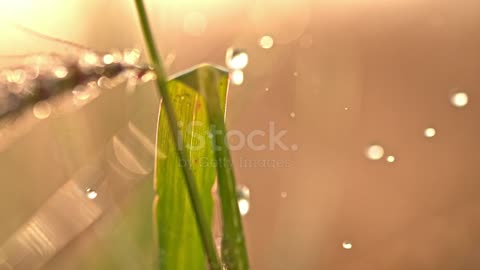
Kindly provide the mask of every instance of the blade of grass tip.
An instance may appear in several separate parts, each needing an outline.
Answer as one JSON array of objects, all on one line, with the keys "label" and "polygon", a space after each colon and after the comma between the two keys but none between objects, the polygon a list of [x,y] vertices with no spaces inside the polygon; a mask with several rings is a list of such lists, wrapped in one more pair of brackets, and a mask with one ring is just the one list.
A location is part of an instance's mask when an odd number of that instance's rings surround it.
[{"label": "blade of grass tip", "polygon": [[135,0],[136,7],[141,27],[156,77],[156,85],[160,95],[163,99],[163,103],[170,128],[175,145],[176,150],[185,180],[190,200],[202,241],[207,260],[212,270],[221,270],[221,265],[217,256],[214,241],[212,235],[211,229],[208,221],[202,207],[200,197],[197,190],[193,173],[192,173],[189,161],[184,150],[183,139],[178,128],[172,102],[168,94],[167,87],[166,76],[159,53],[157,51],[149,23],[145,7],[142,0]]},{"label": "blade of grass tip", "polygon": [[214,142],[214,151],[217,164],[218,184],[218,188],[221,201],[223,234],[222,245],[222,260],[227,269],[232,270],[249,270],[248,256],[243,229],[241,215],[238,206],[236,191],[236,182],[231,158],[228,145],[226,127],[224,120],[224,114],[221,108],[220,98],[216,90],[215,92],[218,73],[211,69],[206,68],[199,70],[199,80],[200,86],[200,90],[206,101],[206,106]]}]

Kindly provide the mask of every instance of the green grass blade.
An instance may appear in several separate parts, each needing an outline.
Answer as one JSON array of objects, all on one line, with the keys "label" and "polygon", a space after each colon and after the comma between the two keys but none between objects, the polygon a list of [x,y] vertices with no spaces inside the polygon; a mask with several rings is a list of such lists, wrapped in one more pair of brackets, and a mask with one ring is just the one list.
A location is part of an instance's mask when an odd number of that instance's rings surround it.
[{"label": "green grass blade", "polygon": [[[159,116],[157,146],[161,154],[158,155],[156,171],[156,188],[157,196],[155,208],[159,249],[160,255],[159,259],[160,269],[165,270],[182,270],[205,269],[206,265],[201,239],[195,224],[195,216],[189,201],[189,197],[177,155],[175,153],[174,142],[169,129],[168,119],[162,107]],[[211,228],[213,205],[211,192],[216,176],[214,156],[211,139],[209,135],[209,122],[204,98],[201,96],[194,79],[200,71],[206,68],[212,68],[218,75],[213,83],[217,86],[212,90],[222,97],[222,109],[224,113],[225,107],[228,77],[228,73],[209,66],[203,66],[170,80],[167,84],[168,93],[171,98],[176,116],[179,122],[180,135],[185,143],[185,151],[195,179],[203,210],[207,217],[207,226]]]},{"label": "green grass blade", "polygon": [[[187,154],[184,150],[183,141],[183,137],[177,123],[174,106],[169,94],[169,90],[167,86],[165,73],[160,56],[156,48],[143,0],[135,0],[135,4],[143,35],[149,52],[151,63],[153,66],[157,79],[155,80],[157,88],[162,98],[162,105],[166,111],[165,115],[168,123],[170,134],[176,140],[172,140],[175,149],[174,154],[167,157],[172,161],[172,156],[178,157],[177,168],[179,167],[185,184],[187,189],[189,201],[192,207],[196,225],[202,241],[203,246],[209,265],[212,270],[220,270],[221,266],[218,259],[211,231],[209,220],[204,212],[200,196],[196,186],[196,183]],[[160,251],[166,251],[169,249],[160,249]],[[193,224],[188,226],[195,227]],[[156,203],[160,204],[160,200]]]},{"label": "green grass blade", "polygon": [[227,269],[232,270],[245,270],[249,269],[248,257],[245,240],[240,212],[238,207],[236,191],[236,183],[230,154],[228,146],[226,128],[224,120],[225,110],[224,106],[225,102],[225,95],[215,90],[224,86],[220,83],[224,80],[219,78],[219,71],[211,67],[206,66],[200,69],[196,78],[201,95],[206,99],[207,111],[210,122],[211,134],[214,134],[213,139],[215,147],[215,155],[217,167],[218,181],[218,188],[221,201],[223,234],[222,245],[222,260]]}]

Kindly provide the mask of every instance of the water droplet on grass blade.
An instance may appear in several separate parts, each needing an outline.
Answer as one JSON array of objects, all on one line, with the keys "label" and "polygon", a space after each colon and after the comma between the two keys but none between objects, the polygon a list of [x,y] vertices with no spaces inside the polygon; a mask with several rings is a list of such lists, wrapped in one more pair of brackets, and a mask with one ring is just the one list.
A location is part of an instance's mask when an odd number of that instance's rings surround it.
[{"label": "water droplet on grass blade", "polygon": [[86,52],[82,57],[80,60],[81,64],[92,65],[98,65],[99,61],[99,59],[98,55],[93,52]]},{"label": "water droplet on grass blade", "polygon": [[152,81],[156,79],[156,76],[154,72],[153,71],[149,71],[147,72],[142,76],[141,77],[142,82],[147,82]]},{"label": "water droplet on grass blade", "polygon": [[68,70],[67,68],[63,66],[58,66],[60,67],[57,67],[53,69],[53,73],[55,76],[56,77],[62,79],[60,78],[65,78],[68,74]]},{"label": "water droplet on grass blade", "polygon": [[226,54],[226,64],[230,69],[239,70],[243,69],[247,66],[248,62],[248,55],[244,50],[240,49],[232,48],[228,48]]},{"label": "water droplet on grass blade", "polygon": [[125,49],[123,53],[123,59],[124,63],[132,65],[134,65],[138,64],[140,57],[141,53],[140,50],[136,49]]},{"label": "water droplet on grass blade", "polygon": [[40,101],[35,104],[33,108],[33,112],[34,116],[38,119],[45,119],[49,117],[52,111],[51,109],[51,105],[48,102],[44,101]]},{"label": "water droplet on grass blade", "polygon": [[239,209],[242,216],[244,216],[249,212],[250,208],[250,191],[247,186],[241,185],[237,187],[237,200]]},{"label": "water droplet on grass blade", "polygon": [[111,54],[105,54],[103,57],[103,63],[109,65],[107,64],[111,64],[113,63],[115,59],[113,55]]},{"label": "water droplet on grass blade", "polygon": [[9,70],[6,71],[6,77],[7,81],[12,83],[21,84],[25,82],[26,78],[26,74],[24,70],[19,69],[11,71]]},{"label": "water droplet on grass blade", "polygon": [[243,84],[244,78],[244,74],[242,70],[235,70],[231,72],[231,77],[232,83],[236,85],[240,85]]}]

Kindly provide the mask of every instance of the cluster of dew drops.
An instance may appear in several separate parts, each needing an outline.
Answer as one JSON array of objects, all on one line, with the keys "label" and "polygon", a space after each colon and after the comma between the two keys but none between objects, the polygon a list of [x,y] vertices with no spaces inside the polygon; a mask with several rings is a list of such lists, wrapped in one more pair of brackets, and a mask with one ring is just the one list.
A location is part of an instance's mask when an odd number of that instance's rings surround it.
[{"label": "cluster of dew drops", "polygon": [[[126,49],[122,51],[117,51],[102,54],[91,51],[87,51],[77,56],[39,55],[31,56],[25,59],[26,65],[13,69],[5,69],[0,72],[0,83],[4,90],[0,92],[0,109],[6,110],[19,103],[11,105],[5,102],[14,98],[22,103],[22,97],[34,99],[40,87],[49,86],[60,89],[59,85],[70,79],[75,86],[66,91],[71,91],[73,101],[67,105],[77,107],[82,106],[98,96],[99,89],[108,89],[127,81],[127,90],[132,89],[140,82],[146,82],[156,79],[150,67],[139,65],[140,51],[136,49]],[[62,93],[50,90],[48,98],[39,100],[32,100],[33,104],[32,112],[34,117],[41,120],[49,117],[53,110],[51,99]],[[95,200],[99,195],[95,189],[89,187],[84,190],[87,199]],[[85,81],[78,80],[78,76],[84,76],[89,79]],[[113,67],[115,72],[109,72]],[[33,59],[35,63],[30,63]]]},{"label": "cluster of dew drops", "polygon": [[[72,106],[76,107],[81,106],[98,96],[99,89],[108,89],[127,81],[127,90],[132,89],[139,82],[145,82],[155,79],[154,74],[148,66],[139,66],[140,51],[136,49],[126,49],[122,51],[113,51],[109,53],[99,53],[87,50],[77,55],[68,55],[62,56],[54,54],[42,54],[29,56],[24,59],[25,65],[12,69],[5,69],[1,71],[0,81],[2,88],[7,89],[0,94],[0,110],[12,110],[29,100],[33,102],[33,115],[39,119],[47,119],[52,112],[51,99],[63,93],[62,85],[67,84],[74,87],[69,87],[73,96],[71,105],[67,102],[63,102],[64,107]],[[40,90],[44,97],[40,98]]]}]

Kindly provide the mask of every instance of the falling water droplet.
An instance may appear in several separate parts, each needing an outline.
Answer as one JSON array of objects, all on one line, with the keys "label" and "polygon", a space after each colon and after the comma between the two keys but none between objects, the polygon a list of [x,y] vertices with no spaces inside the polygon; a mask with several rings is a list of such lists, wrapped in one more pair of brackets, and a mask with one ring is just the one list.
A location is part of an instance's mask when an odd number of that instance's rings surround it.
[{"label": "falling water droplet", "polygon": [[49,117],[52,111],[51,109],[51,105],[48,102],[44,101],[40,101],[35,104],[33,108],[33,112],[34,116],[38,119],[45,119]]},{"label": "falling water droplet", "polygon": [[463,92],[456,92],[451,96],[450,100],[453,106],[458,107],[463,107],[467,105],[469,100],[467,93]]},{"label": "falling water droplet", "polygon": [[378,160],[382,158],[384,154],[384,150],[382,146],[378,145],[371,145],[369,146],[368,146],[365,152],[367,158],[373,160]]},{"label": "falling water droplet", "polygon": [[290,115],[291,118],[295,118],[296,117],[296,113],[295,112],[291,112]]},{"label": "falling water droplet", "polygon": [[242,216],[244,216],[249,212],[250,208],[250,190],[245,185],[241,185],[237,187],[237,200],[239,209]]},{"label": "falling water droplet", "polygon": [[259,39],[259,43],[260,47],[261,47],[265,49],[269,49],[273,47],[274,43],[274,41],[272,37],[267,35],[265,36],[264,36]]},{"label": "falling water droplet", "polygon": [[86,191],[86,194],[88,198],[92,200],[96,198],[97,198],[98,194],[96,191],[90,188],[89,187]]},{"label": "falling water droplet", "polygon": [[348,241],[344,241],[342,244],[342,247],[347,250],[349,250],[353,247],[352,243]]},{"label": "falling water droplet", "polygon": [[436,130],[433,128],[428,128],[424,130],[424,136],[428,138],[431,138],[435,136],[436,134]]},{"label": "falling water droplet", "polygon": [[298,72],[294,71],[296,72],[293,72],[293,76],[298,77],[299,73],[298,75]]},{"label": "falling water droplet", "polygon": [[395,161],[395,157],[393,155],[389,155],[388,157],[387,155],[386,161],[390,163],[393,163]]},{"label": "falling water droplet", "polygon": [[268,86],[266,89],[265,87],[265,91],[268,92],[269,90]]},{"label": "falling water droplet", "polygon": [[233,48],[229,48],[226,53],[226,62],[227,66],[231,69],[238,70],[243,69],[247,66],[248,62],[248,55],[244,50],[240,49]]},{"label": "falling water droplet", "polygon": [[242,70],[235,70],[231,72],[231,79],[234,85],[239,85],[243,84],[244,79],[244,75]]},{"label": "falling water droplet", "polygon": [[281,192],[280,195],[282,198],[286,198],[287,196],[287,192]]}]

